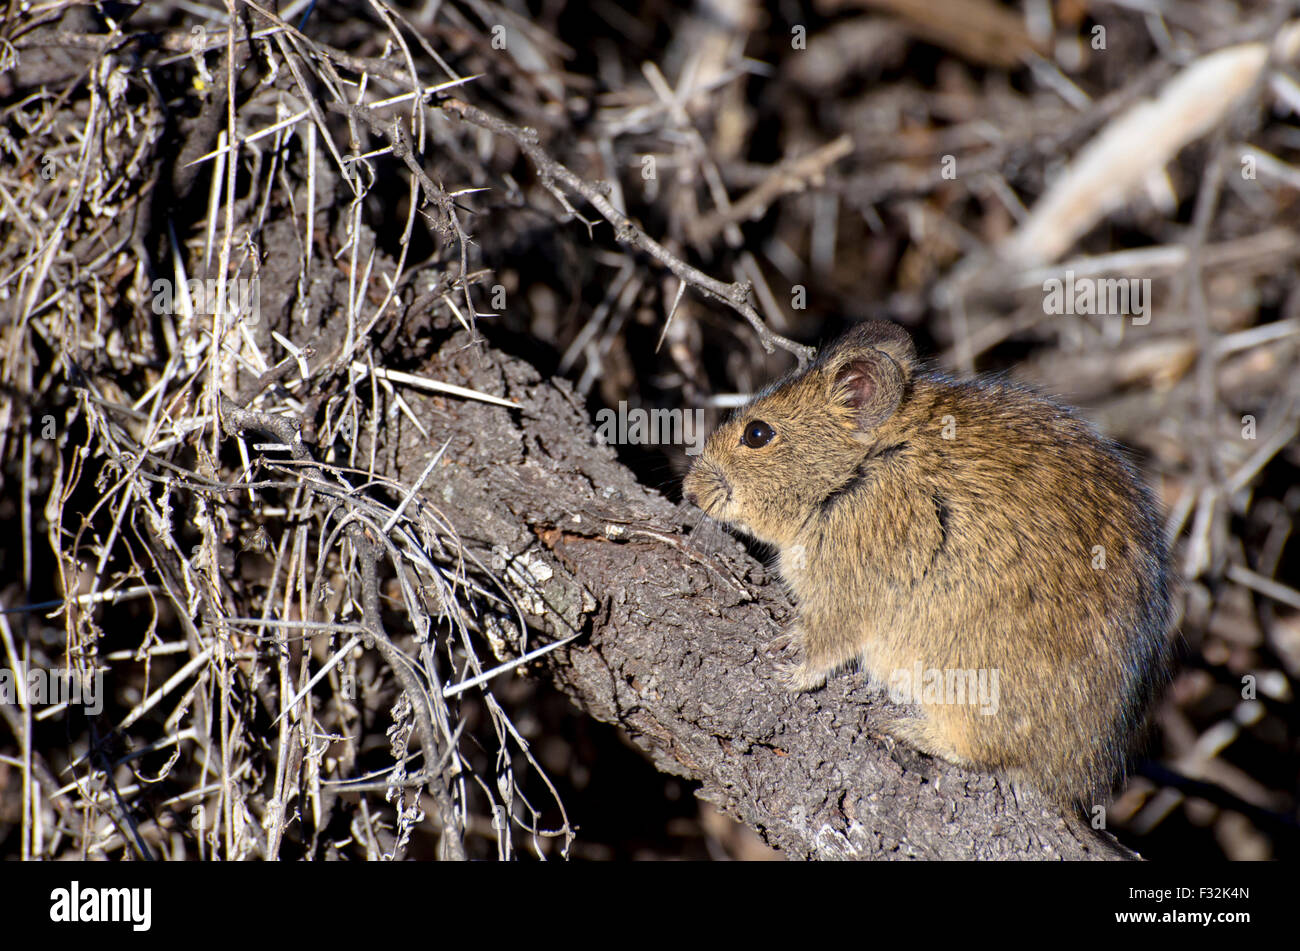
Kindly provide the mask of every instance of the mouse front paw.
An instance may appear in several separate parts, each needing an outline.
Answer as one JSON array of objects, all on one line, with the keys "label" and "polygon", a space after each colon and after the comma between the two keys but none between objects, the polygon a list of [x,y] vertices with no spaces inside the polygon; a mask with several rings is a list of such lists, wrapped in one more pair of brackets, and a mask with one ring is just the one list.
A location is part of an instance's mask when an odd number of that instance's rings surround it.
[{"label": "mouse front paw", "polygon": [[811,667],[806,663],[799,664],[781,664],[777,666],[778,677],[783,686],[791,693],[796,693],[812,691],[818,689],[826,683],[826,674]]},{"label": "mouse front paw", "polygon": [[803,639],[797,629],[792,628],[778,635],[767,642],[763,647],[764,652],[770,654],[781,654],[800,647]]}]

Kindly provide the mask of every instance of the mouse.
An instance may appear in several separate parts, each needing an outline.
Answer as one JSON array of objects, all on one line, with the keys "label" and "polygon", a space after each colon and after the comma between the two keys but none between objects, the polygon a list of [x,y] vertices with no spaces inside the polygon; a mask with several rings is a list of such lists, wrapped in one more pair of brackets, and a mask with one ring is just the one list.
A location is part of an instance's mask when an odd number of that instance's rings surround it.
[{"label": "mouse", "polygon": [[800,660],[778,666],[778,677],[793,692],[815,691],[840,672],[853,667],[890,695],[880,734],[954,764],[1027,781],[1062,806],[1102,803],[1123,779],[1154,704],[1170,678],[1171,570],[1158,502],[1124,453],[1074,410],[1004,376],[961,379],[922,366],[910,333],[890,321],[868,321],[821,349],[809,365],[765,387],[711,433],[683,480],[683,497],[706,515],[776,550],[776,567],[796,606],[796,618],[785,635]]}]

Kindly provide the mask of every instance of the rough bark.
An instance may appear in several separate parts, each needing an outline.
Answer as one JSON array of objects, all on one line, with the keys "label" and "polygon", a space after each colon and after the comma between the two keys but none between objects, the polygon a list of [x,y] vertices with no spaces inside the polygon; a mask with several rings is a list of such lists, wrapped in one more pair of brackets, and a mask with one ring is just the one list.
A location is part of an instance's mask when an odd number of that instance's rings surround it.
[{"label": "rough bark", "polygon": [[622,727],[662,771],[701,782],[698,795],[760,832],[768,842],[792,858],[1111,859],[1133,855],[1076,819],[1066,819],[1034,792],[990,775],[968,772],[892,744],[872,729],[873,718],[887,702],[854,677],[836,677],[824,691],[791,697],[776,681],[772,646],[793,612],[781,584],[734,539],[640,483],[596,437],[588,412],[564,380],[543,381],[531,364],[470,343],[462,333],[448,341],[422,375],[518,401],[521,412],[463,400],[403,393],[430,434],[428,438],[399,415],[385,434],[383,450],[393,475],[410,485],[449,437],[444,460],[422,490],[484,563],[513,566],[507,577],[533,579],[519,598],[531,625],[559,637],[581,630],[582,636],[552,656],[546,667],[554,681],[585,713]]}]

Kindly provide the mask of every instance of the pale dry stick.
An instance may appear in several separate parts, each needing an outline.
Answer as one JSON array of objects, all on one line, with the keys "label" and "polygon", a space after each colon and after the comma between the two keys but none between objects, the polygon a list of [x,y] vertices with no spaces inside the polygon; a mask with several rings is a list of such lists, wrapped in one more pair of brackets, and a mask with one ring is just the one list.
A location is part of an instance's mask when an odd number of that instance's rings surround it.
[{"label": "pale dry stick", "polygon": [[[417,214],[420,206],[418,184],[413,177],[408,184],[408,211],[402,235],[399,241],[399,255],[391,277],[384,275],[384,279],[388,286],[386,294],[369,319],[362,328],[358,337],[351,348],[344,351],[343,359],[348,359],[368,336],[386,311],[396,295],[404,273],[410,245],[410,238],[413,233]],[[364,294],[360,299],[359,304],[365,301]]]},{"label": "pale dry stick", "polygon": [[1243,145],[1238,147],[1239,162],[1249,157],[1253,160],[1258,171],[1266,174],[1279,181],[1293,191],[1300,190],[1300,170],[1293,165],[1285,163],[1273,155],[1253,146]]},{"label": "pale dry stick", "polygon": [[[314,122],[307,127],[307,134],[304,138],[304,145],[307,155],[307,166],[306,185],[308,192],[303,256],[299,271],[302,276],[311,275],[312,271],[318,180],[317,162],[319,151],[320,131]],[[304,310],[302,318],[305,324],[309,316]]]},{"label": "pale dry stick", "polygon": [[558,370],[561,375],[566,374],[593,341],[603,325],[607,315],[635,272],[635,264],[630,258],[623,256],[621,267],[608,286],[602,299],[584,325],[567,348],[559,361]]},{"label": "pale dry stick", "polygon": [[[410,85],[413,94],[419,92],[418,72],[409,46],[394,22],[391,9],[381,0],[369,0],[370,5],[375,11],[397,43],[400,48],[411,78]],[[423,151],[426,132],[424,112],[416,100],[412,106],[410,118],[418,129],[417,138],[419,151]],[[364,97],[365,81],[369,74],[369,70],[362,72],[363,80],[358,98]]]},{"label": "pale dry stick", "polygon": [[[212,657],[214,648],[210,646],[188,662],[152,693],[137,703],[119,723],[116,728],[119,733],[125,730],[147,713],[184,681],[206,663]],[[84,756],[74,761],[72,765],[76,765],[84,760]]]},{"label": "pale dry stick", "polygon": [[445,699],[449,699],[463,692],[486,682],[501,674],[514,670],[543,656],[571,642],[582,635],[582,631],[576,631],[568,636],[541,646],[526,654],[511,660],[443,689],[441,694]]},{"label": "pale dry stick", "polygon": [[[416,760],[422,758],[422,753],[406,755],[401,761],[391,766],[369,771],[358,776],[342,779],[321,779],[321,788],[351,792],[374,791],[385,791],[395,788],[408,788],[424,784],[421,776],[411,777],[406,771]],[[464,727],[466,722],[462,721],[457,728],[457,740]],[[397,778],[400,771],[402,778]],[[444,751],[444,759],[448,751]]]},{"label": "pale dry stick", "polygon": [[347,643],[331,654],[327,661],[287,702],[282,704],[282,711],[270,725],[274,726],[280,722],[303,698],[308,693],[344,659],[350,651],[362,642],[362,636],[354,635]]},{"label": "pale dry stick", "polygon": [[382,859],[383,854],[373,827],[373,821],[367,797],[359,797],[360,816],[353,819],[353,830],[359,822],[365,831],[364,837],[367,861],[378,861]]},{"label": "pale dry stick", "polygon": [[664,321],[664,325],[656,342],[655,352],[658,353],[667,337],[670,328],[686,289],[686,282],[678,279],[677,284],[677,289]]},{"label": "pale dry stick", "polygon": [[356,175],[352,173],[347,163],[330,134],[321,106],[312,93],[311,85],[304,76],[297,52],[289,49],[283,33],[276,33],[275,39],[299,89],[302,90],[303,96],[317,128],[336,164],[341,178],[350,188],[355,199],[361,192],[361,187]]},{"label": "pale dry stick", "polygon": [[[75,703],[80,702],[75,694],[70,700],[66,700],[56,703],[52,703],[42,708],[40,712],[35,714],[33,718],[37,723],[59,716]],[[86,681],[82,680],[76,689],[81,691],[81,696],[84,700],[92,688],[86,685]],[[76,673],[78,677],[93,677],[96,671],[89,674]],[[70,678],[73,674],[70,670],[67,674]]]},{"label": "pale dry stick", "polygon": [[[222,192],[226,178],[226,166],[237,159],[237,155],[228,155],[228,149],[236,150],[240,147],[238,141],[233,145],[225,145],[229,140],[228,129],[221,129],[218,133],[217,150],[209,185],[208,206],[205,218],[204,269],[210,266],[212,251],[215,243],[217,222],[222,200]],[[169,225],[169,235],[175,267],[178,271],[184,267],[183,259],[173,227]],[[178,292],[187,286],[182,276],[178,272],[177,279]],[[189,165],[194,165],[203,159],[199,159]],[[188,293],[186,292],[185,300],[188,305]]]},{"label": "pale dry stick", "polygon": [[[299,526],[299,530],[281,538],[275,547],[275,558],[270,577],[266,584],[263,611],[255,636],[261,641],[267,628],[314,630],[318,626],[308,621],[283,621],[271,617],[273,606],[279,600],[281,614],[287,618],[293,611],[292,599],[295,569],[298,565],[291,548],[305,547],[305,533],[312,490],[299,481],[291,494],[289,511],[297,513],[294,519]],[[266,859],[273,861],[278,860],[286,823],[284,819],[290,744],[299,725],[286,721],[280,724],[277,737],[275,771],[271,795],[263,816],[263,824],[267,831]],[[287,709],[283,700],[292,693],[289,642],[287,633],[275,637],[275,667],[278,678],[278,695],[282,712]],[[300,609],[300,616],[307,617],[306,609]],[[283,595],[278,594],[283,577]],[[309,652],[303,650],[304,660]],[[250,485],[250,497],[254,491]]]},{"label": "pale dry stick", "polygon": [[112,523],[106,539],[100,547],[100,558],[91,576],[91,588],[89,595],[98,595],[100,582],[105,576],[105,570],[109,557],[116,552],[116,542],[120,532],[122,523],[135,500],[137,490],[136,475],[145,460],[142,455],[135,459],[130,472],[117,481],[110,491],[104,493],[88,515],[84,518],[72,548],[74,552],[78,549],[82,533],[90,529],[90,517],[97,513],[101,507],[109,507],[119,488],[125,489],[121,504],[112,513]]},{"label": "pale dry stick", "polygon": [[[230,667],[229,644],[218,632],[216,643],[217,671],[216,688],[220,693],[220,716],[217,721],[221,731],[221,797],[218,801],[218,815],[225,835],[226,861],[233,861],[240,856],[235,839],[235,771],[233,767],[235,727],[238,722],[231,722],[231,708],[234,692]],[[248,766],[248,760],[244,760],[244,767]]]},{"label": "pale dry stick", "polygon": [[[676,90],[671,87],[655,63],[649,60],[642,65],[642,72],[654,92],[666,105],[678,132],[684,135],[694,154],[682,163],[686,168],[700,167],[716,213],[728,213],[731,209],[731,203],[718,169],[701,135],[692,122],[683,104],[683,99],[688,98],[703,52],[698,48],[690,59]],[[721,226],[729,246],[739,247],[743,240],[742,233],[734,222],[728,221]],[[690,182],[681,182],[688,188]]]},{"label": "pale dry stick", "polygon": [[[462,315],[450,297],[444,298],[466,330],[474,332],[474,318],[487,315],[478,313],[472,299],[470,280],[469,248],[471,240],[460,219],[455,198],[483,190],[478,188],[463,188],[449,194],[432,180],[416,160],[407,131],[401,123],[394,123],[390,139],[395,157],[400,157],[413,173],[413,178],[432,198],[456,235],[460,261],[460,269],[456,281],[463,295],[469,320]],[[378,309],[366,329],[367,334],[378,320],[383,311]],[[412,198],[412,220],[418,202],[413,187]],[[403,256],[406,252],[411,228],[409,226],[404,238]],[[390,289],[389,298],[396,292],[398,273]]]},{"label": "pale dry stick", "polygon": [[213,831],[214,840],[224,841],[224,854],[227,861],[234,861],[242,855],[236,837],[235,807],[242,797],[237,796],[234,785],[238,769],[248,765],[247,759],[238,768],[234,764],[234,740],[237,722],[232,724],[233,686],[231,649],[224,626],[224,618],[227,612],[222,595],[223,577],[219,565],[219,552],[222,547],[209,499],[199,495],[197,509],[203,516],[197,520],[201,539],[201,554],[196,558],[193,569],[199,586],[206,591],[211,612],[212,634],[208,664],[215,658],[215,677],[208,677],[209,688],[217,693],[219,742],[219,776],[222,792],[219,798]]},{"label": "pale dry stick", "polygon": [[980,183],[997,199],[1012,218],[1018,223],[1023,222],[1028,216],[1028,210],[1002,174],[990,170],[983,173],[979,178]]},{"label": "pale dry stick", "polygon": [[740,252],[735,266],[734,273],[745,280],[753,287],[756,300],[763,311],[773,323],[779,326],[785,324],[785,317],[780,304],[768,283],[760,265],[752,252],[746,250]]},{"label": "pale dry stick", "polygon": [[[617,138],[630,132],[644,132],[659,127],[658,114],[673,108],[672,102],[656,97],[656,101],[638,106],[604,110],[616,114],[617,118],[601,119],[602,138]],[[733,82],[737,77],[747,74],[762,75],[761,65],[752,60],[747,60],[727,70],[703,84],[693,88],[683,105],[689,105],[692,100],[703,98]],[[656,120],[652,126],[651,119]]]},{"label": "pale dry stick", "polygon": [[815,354],[814,349],[797,343],[772,332],[747,300],[750,289],[742,284],[724,284],[679,259],[638,227],[626,216],[613,207],[598,187],[581,179],[566,167],[552,158],[538,144],[536,131],[514,125],[460,100],[452,98],[440,103],[443,110],[468,122],[513,140],[529,159],[545,186],[554,194],[560,193],[560,186],[586,200],[614,227],[616,240],[641,250],[710,299],[726,304],[746,319],[755,330],[765,351],[771,354],[777,346],[793,354],[801,366],[807,365]]},{"label": "pale dry stick", "polygon": [[[0,637],[3,641],[10,668],[15,674],[19,675],[17,697],[21,720],[17,728],[10,724],[19,742],[21,752],[22,788],[23,801],[21,806],[20,857],[25,861],[32,859],[32,798],[34,794],[32,779],[33,753],[32,742],[32,712],[26,689],[26,675],[30,662],[30,641],[23,639],[23,657],[19,658],[7,618],[0,616]],[[9,715],[9,701],[5,700],[5,713]]]},{"label": "pale dry stick", "polygon": [[513,401],[456,385],[442,382],[402,371],[388,370],[379,367],[371,368],[359,362],[352,362],[351,369],[355,372],[377,379],[400,383],[427,390],[476,400],[513,409],[522,409],[520,405]]},{"label": "pale dry stick", "polygon": [[[271,22],[272,26],[252,33],[251,37],[237,36],[234,42],[239,45],[284,34],[288,34],[320,56],[331,60],[358,73],[373,72],[398,85],[410,85],[412,77],[395,64],[376,57],[358,57],[317,42],[299,31],[278,14],[250,0],[240,1]],[[178,53],[174,56],[160,58],[156,63],[161,67],[192,57],[192,52],[207,52],[226,45],[228,30],[207,32],[202,40],[196,40],[186,29],[162,34],[161,48]],[[451,75],[455,75],[436,54],[432,57]],[[279,11],[291,19],[290,10]]]},{"label": "pale dry stick", "polygon": [[[453,577],[449,582],[441,570],[432,560],[408,523],[396,525],[399,537],[406,545],[405,557],[418,570],[422,568],[438,583],[438,592],[449,619],[463,639],[467,638],[463,612],[456,606],[455,589],[458,584],[471,594],[487,599],[511,610],[520,631],[526,634],[527,626],[521,607],[505,585],[497,580],[501,594],[484,588],[466,575],[466,561],[486,577],[495,577],[485,564],[471,552],[466,551],[454,529],[443,513],[425,498],[421,506],[437,518],[425,516],[429,524],[427,529],[433,536],[447,536],[454,544],[457,560]],[[421,616],[407,581],[399,571],[403,595],[412,617]],[[399,484],[381,479],[393,492],[401,492],[402,488]],[[394,561],[400,567],[401,561]]]},{"label": "pale dry stick", "polygon": [[[191,727],[183,731],[170,734],[144,746],[128,751],[112,763],[113,767],[127,763],[167,748],[171,746],[179,746],[182,742],[197,740],[197,731]],[[170,771],[171,762],[165,766],[162,774],[154,778],[154,782]]]},{"label": "pale dry stick", "polygon": [[[316,621],[304,621],[284,620],[266,617],[252,618],[235,617],[223,619],[223,623],[232,628],[254,628],[260,631],[265,628],[274,628],[290,631],[302,631],[314,634],[335,633],[347,634],[364,633],[364,628],[361,624],[343,622],[331,623]],[[262,635],[254,635],[255,639],[262,639]]]},{"label": "pale dry stick", "polygon": [[[210,407],[209,414],[212,418],[210,449],[212,459],[219,458],[221,438],[221,422],[219,412],[223,366],[220,358],[221,346],[225,338],[226,298],[226,282],[234,234],[234,209],[238,164],[232,155],[226,164],[224,231],[218,253],[218,290],[212,317],[212,336],[210,344],[208,389],[204,401]],[[226,30],[226,131],[228,142],[237,141],[235,74],[235,29]],[[229,24],[236,24],[235,0],[226,0]]]},{"label": "pale dry stick", "polygon": [[[439,684],[430,697],[436,726],[446,739],[446,751],[434,769],[440,775],[458,748],[458,737],[464,726],[463,720],[453,729],[437,668],[435,639],[429,636],[429,620],[407,574],[399,547],[387,535],[377,534],[379,543],[388,547],[408,616],[416,623],[416,632],[424,674],[430,684]],[[465,625],[465,612],[457,606],[454,589],[445,583],[441,570],[432,563],[420,542],[413,537],[412,526],[405,522],[399,528],[399,538],[405,541],[407,548],[405,557],[418,570],[422,566],[428,570],[430,578],[438,585],[441,612],[459,633],[468,664],[476,673],[483,670]],[[457,570],[457,580],[471,591],[510,608],[521,633],[527,630],[520,608],[503,585],[504,600],[483,589],[464,576],[465,557],[482,573],[490,575],[485,566],[471,553],[466,552],[457,539],[455,546],[460,560]],[[466,770],[462,768],[454,771],[460,803],[467,803]],[[469,771],[469,775],[481,786],[490,800],[494,793],[476,773]],[[434,534],[456,533],[448,527],[435,527]],[[504,742],[499,748],[499,755],[506,755]],[[484,700],[490,704],[492,695],[485,692]],[[413,659],[412,671],[419,669]]]},{"label": "pale dry stick", "polygon": [[627,315],[644,284],[644,279],[640,273],[634,270],[631,278],[624,286],[612,309],[612,316],[604,327],[600,339],[591,347],[585,367],[575,386],[576,391],[585,396],[604,371],[604,361],[614,346]]},{"label": "pale dry stick", "polygon": [[[83,519],[73,546],[74,551],[79,547],[81,535],[89,526],[91,517],[103,506],[108,504],[119,488],[126,486],[126,497],[114,513],[111,528],[106,541],[100,545],[100,558],[91,576],[91,589],[88,595],[92,599],[99,594],[99,586],[104,576],[108,559],[115,549],[122,522],[136,495],[136,480],[150,451],[158,451],[159,447],[169,442],[154,444],[164,424],[160,417],[165,413],[170,418],[171,412],[186,390],[198,378],[198,373],[173,396],[164,412],[165,384],[177,375],[179,363],[177,354],[173,351],[165,365],[147,421],[146,434],[143,445],[149,449],[129,454],[134,456],[129,470],[109,491],[102,493],[101,499]],[[93,399],[87,403],[112,408],[116,406],[101,399]],[[200,428],[191,419],[191,430]],[[188,291],[180,296],[188,303]],[[88,416],[93,414],[88,404]]]},{"label": "pale dry stick", "polygon": [[443,457],[452,440],[450,436],[432,458],[420,475],[404,494],[400,502],[384,524],[381,530],[383,534],[388,534],[403,515],[409,503],[419,491],[435,467]]},{"label": "pale dry stick", "polygon": [[[435,775],[442,775],[454,756],[458,766],[463,765],[456,754],[460,724],[455,731],[451,725],[451,715],[443,695],[436,657],[436,639],[431,636],[431,621],[423,609],[422,599],[417,596],[407,572],[400,546],[387,534],[379,533],[378,539],[388,550],[408,615],[414,623],[420,656],[419,666],[412,661],[413,672],[421,670],[433,689],[428,693],[432,720],[444,738],[446,751],[435,768]],[[440,572],[433,568],[432,577],[438,580],[444,613],[460,632],[472,664],[477,665],[477,659],[466,635],[461,611],[458,607],[453,611],[454,593],[443,582]],[[452,771],[461,804],[468,802],[465,786],[465,769],[458,768]],[[412,546],[410,524],[405,523],[398,536]],[[515,605],[516,613],[522,624],[522,616]],[[415,563],[408,550],[406,557]],[[430,768],[426,760],[426,775]]]},{"label": "pale dry stick", "polygon": [[[299,478],[291,496],[289,514],[299,528],[277,548],[276,578],[282,563],[287,564],[279,610],[282,616],[289,617],[294,613],[293,592],[298,594],[297,614],[306,619],[313,613],[309,606],[321,603],[315,586],[311,595],[307,592],[309,534],[307,525],[315,515],[313,503],[319,490],[312,481]],[[301,736],[315,717],[312,697],[308,694],[302,716],[295,721],[283,716],[291,706],[285,701],[294,691],[287,636],[277,639],[278,696],[281,710],[273,801],[268,804],[273,810],[268,835],[268,855],[277,858],[286,824],[284,813],[287,797],[289,754],[295,736]],[[304,629],[327,630],[357,626],[308,621],[292,623],[303,625]],[[300,653],[298,681],[305,680],[309,671],[311,652],[304,648]],[[316,583],[323,581],[323,563],[328,549],[322,546]],[[268,586],[265,615],[269,616],[275,588]],[[346,734],[345,745],[351,752],[352,740],[350,734]],[[311,796],[317,796],[318,790],[313,781]],[[332,508],[321,520],[327,522]],[[286,622],[275,621],[277,627]]]},{"label": "pale dry stick", "polygon": [[806,155],[795,158],[788,158],[773,166],[763,181],[724,209],[719,208],[690,225],[692,240],[698,244],[706,244],[713,240],[728,224],[761,219],[773,203],[785,195],[803,193],[823,179],[830,166],[853,152],[853,142],[850,136],[844,135]]},{"label": "pale dry stick", "polygon": [[1255,327],[1220,336],[1216,342],[1216,353],[1220,357],[1267,343],[1275,342],[1300,333],[1300,318],[1292,318],[1255,326]]},{"label": "pale dry stick", "polygon": [[1270,79],[1270,88],[1274,95],[1294,113],[1300,112],[1300,83],[1291,77],[1280,72],[1274,74]]},{"label": "pale dry stick", "polygon": [[154,857],[141,833],[134,814],[128,809],[122,792],[113,774],[112,766],[104,750],[104,744],[93,719],[90,722],[90,746],[89,755],[94,769],[98,769],[111,795],[106,801],[108,818],[113,823],[124,843],[128,841],[126,830],[130,830],[129,842],[135,849],[137,858],[146,861],[153,861]]},{"label": "pale dry stick", "polygon": [[[1140,273],[1154,278],[1169,275],[1186,266],[1188,249],[1185,243],[1144,247],[1094,255],[1085,255],[1068,259],[1057,265],[1034,268],[1018,272],[1010,286],[1017,290],[1037,289],[1050,280],[1064,280],[1071,270],[1077,279],[1081,277],[1097,277],[1108,274],[1129,274]],[[1202,251],[1203,267],[1229,267],[1242,264],[1258,264],[1263,257],[1294,257],[1300,254],[1300,237],[1290,228],[1276,227],[1252,235],[1205,246]]]},{"label": "pale dry stick", "polygon": [[1226,496],[1231,497],[1244,488],[1273,457],[1295,439],[1300,429],[1300,422],[1293,418],[1288,425],[1281,426],[1252,453],[1233,474],[1227,477],[1222,488]]},{"label": "pale dry stick", "polygon": [[[303,109],[247,135],[221,145],[187,162],[183,168],[189,168],[202,162],[215,160],[220,161],[244,146],[248,146],[269,135],[275,135],[316,114],[310,109]],[[478,75],[469,75],[463,78],[423,87],[418,90],[364,103],[355,104],[368,109],[381,109],[409,101],[423,99],[479,79]]]},{"label": "pale dry stick", "polygon": [[[379,406],[379,388],[389,398],[421,435],[426,440],[431,438],[425,422],[421,420],[405,398],[390,381],[371,373],[369,377],[371,388],[371,407]],[[370,463],[366,472],[367,478],[376,478],[375,464],[377,448],[380,441],[378,437],[380,421],[378,413],[371,413],[366,416],[371,431],[370,450]],[[347,385],[350,393],[355,386],[356,381],[349,377]],[[355,443],[351,448],[355,451]]]},{"label": "pale dry stick", "polygon": [[[474,329],[471,323],[461,312],[454,299],[444,293],[440,298],[451,310],[458,321],[464,329],[471,331]],[[474,308],[471,306],[466,308],[476,316],[485,316],[476,312]],[[465,265],[464,248],[462,245],[462,265]]]},{"label": "pale dry stick", "polygon": [[[208,358],[208,384],[204,399],[212,419],[210,451],[212,459],[218,458],[222,439],[220,409],[222,394],[222,379],[225,369],[221,358],[226,332],[227,305],[226,286],[234,237],[234,206],[238,165],[232,155],[225,157],[224,226],[218,252],[217,297],[213,308],[211,337]],[[231,776],[230,681],[224,642],[219,642],[217,679],[220,692],[219,708],[221,789],[219,819],[225,831],[225,854],[228,861],[235,858],[234,829],[234,795]],[[226,90],[226,141],[237,142],[235,79],[235,29],[227,29],[226,34],[225,78]],[[211,550],[216,550],[210,523],[206,523],[204,532]],[[236,23],[234,0],[226,0],[230,24]],[[211,569],[215,567],[215,559],[200,560]],[[219,579],[209,578],[214,592],[218,589]]]},{"label": "pale dry stick", "polygon": [[[252,0],[240,0],[280,28],[274,32],[274,38],[311,113],[314,121],[323,135],[339,169],[342,179],[352,187],[354,197],[359,197],[361,192],[359,181],[349,171],[347,164],[335,144],[325,123],[325,118],[302,71],[297,52],[289,49],[287,45],[288,39],[307,48],[328,65],[331,56],[319,45],[275,14]],[[344,85],[330,65],[330,76],[334,83],[330,90],[342,99],[339,91]],[[416,87],[416,81],[413,77],[410,81],[402,84]],[[335,58],[347,60],[346,54],[337,54]],[[358,72],[365,73],[367,69],[361,68]]]},{"label": "pale dry stick", "polygon": [[[399,21],[416,40],[429,57],[454,81],[461,81],[459,74],[450,66],[425,37],[425,31],[416,27],[401,11],[385,3],[385,10],[389,16]],[[333,56],[336,52],[333,48],[321,47],[326,55]],[[358,72],[363,69],[345,63]]]},{"label": "pale dry stick", "polygon": [[1091,106],[1093,99],[1068,77],[1056,63],[1035,52],[1031,52],[1025,58],[1025,62],[1039,83],[1057,94],[1060,99],[1075,110],[1082,111]]},{"label": "pale dry stick", "polygon": [[1233,564],[1227,568],[1226,575],[1229,579],[1273,600],[1300,611],[1300,592],[1273,579],[1263,576],[1240,565]]},{"label": "pale dry stick", "polygon": [[[643,73],[660,99],[669,104],[672,117],[678,129],[685,133],[702,165],[703,175],[714,205],[714,210],[708,217],[716,226],[715,230],[701,235],[687,222],[687,231],[693,243],[702,247],[720,232],[724,234],[728,245],[739,248],[743,241],[743,236],[738,224],[742,216],[730,199],[717,166],[710,156],[705,141],[686,112],[683,101],[690,96],[689,91],[682,93],[682,87],[690,90],[699,56],[691,60],[690,78],[683,80],[677,90],[672,90],[654,62],[643,65]],[[744,252],[737,272],[745,278],[744,282],[753,288],[757,301],[773,324],[784,324],[783,312],[772,294],[752,253]],[[668,325],[676,311],[676,300],[661,331],[660,343],[667,332]],[[845,136],[833,144],[851,151],[851,139]],[[751,207],[742,213],[756,219],[760,210]],[[680,300],[683,283],[679,287],[677,300]]]},{"label": "pale dry stick", "polygon": [[168,656],[189,651],[189,645],[182,641],[158,644],[142,651],[138,649],[124,649],[107,653],[102,657],[107,661],[133,661],[138,659]]},{"label": "pale dry stick", "polygon": [[[335,780],[321,779],[321,786],[327,788],[334,787],[339,791],[355,792],[378,791],[387,791],[394,788],[406,788],[423,785],[424,781],[423,775],[409,776],[399,779],[394,774],[399,766],[403,769],[423,754],[411,754],[394,766],[372,771],[353,778]],[[460,720],[436,768],[440,772],[445,769],[451,755],[454,751],[466,726],[466,720]],[[490,798],[491,790],[486,790]]]},{"label": "pale dry stick", "polygon": [[[176,606],[176,619],[185,632],[190,651],[209,656],[214,647],[204,644],[205,633],[198,628],[189,614],[189,600],[183,591],[190,588],[185,576],[186,560],[173,535],[149,532],[152,543],[145,546],[144,551],[150,560],[154,574],[160,581],[170,602]],[[182,714],[188,712],[188,705],[192,702],[194,709],[193,716],[198,725],[195,730],[195,740],[202,752],[201,775],[206,777],[214,757],[210,732],[212,724],[211,698],[199,687],[206,681],[211,682],[206,673],[187,691],[183,700],[164,724],[164,729],[177,729]],[[144,505],[153,509],[145,525],[164,525],[168,518],[159,510],[162,502],[157,503],[146,493],[141,496]],[[213,613],[207,602],[208,592],[200,590],[199,595],[208,615]],[[201,834],[198,838],[201,855],[207,840]],[[173,577],[173,571],[179,572],[182,577]]]},{"label": "pale dry stick", "polygon": [[[1261,41],[1230,46],[1201,56],[1164,85],[1156,99],[1139,102],[1114,119],[1075,156],[1066,170],[1036,203],[1028,219],[999,246],[998,253],[1006,261],[1021,267],[1039,266],[1056,259],[1097,222],[1135,195],[1150,173],[1163,167],[1189,143],[1215,129],[1241,103],[1255,101],[1277,60],[1290,61],[1300,52],[1300,20],[1278,25],[1272,42]],[[1142,143],[1142,149],[1134,151],[1134,142]]]}]

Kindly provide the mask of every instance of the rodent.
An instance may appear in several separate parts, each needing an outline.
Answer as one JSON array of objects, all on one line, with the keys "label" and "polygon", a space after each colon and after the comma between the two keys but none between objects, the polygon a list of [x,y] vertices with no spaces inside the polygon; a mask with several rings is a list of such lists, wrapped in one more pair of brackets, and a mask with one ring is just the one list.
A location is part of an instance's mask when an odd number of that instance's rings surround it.
[{"label": "rodent", "polygon": [[962,765],[1025,779],[1063,806],[1100,802],[1123,776],[1129,752],[1169,674],[1170,568],[1157,502],[1118,449],[1066,406],[1001,379],[958,380],[920,367],[911,337],[897,324],[874,320],[857,326],[821,351],[808,367],[770,385],[711,434],[683,482],[683,495],[706,514],[776,548],[780,573],[797,604],[798,617],[787,637],[801,646],[802,662],[781,671],[788,688],[815,690],[833,673],[855,663],[878,684],[890,686],[906,671],[996,671],[997,711],[937,694],[912,694],[908,712],[889,716],[883,730],[925,753]]}]

